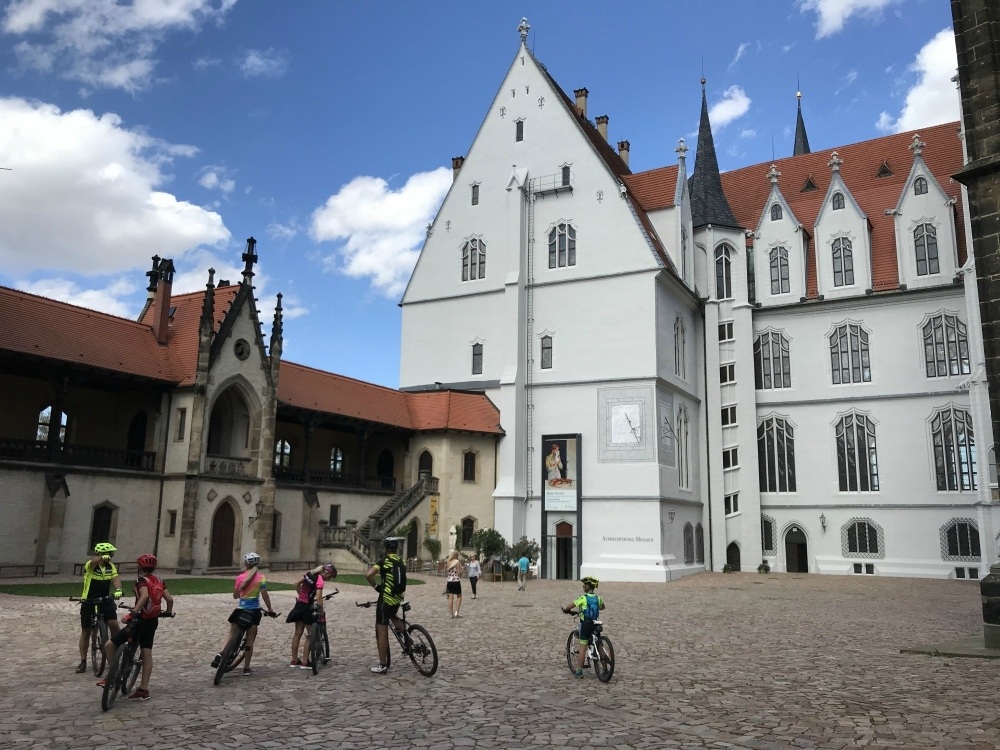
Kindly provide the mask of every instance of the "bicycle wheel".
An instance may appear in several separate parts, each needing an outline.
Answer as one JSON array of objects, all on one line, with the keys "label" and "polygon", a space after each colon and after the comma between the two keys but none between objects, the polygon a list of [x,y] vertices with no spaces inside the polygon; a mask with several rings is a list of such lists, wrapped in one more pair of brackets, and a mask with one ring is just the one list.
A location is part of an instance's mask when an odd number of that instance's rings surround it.
[{"label": "bicycle wheel", "polygon": [[108,711],[113,705],[121,689],[122,684],[121,673],[127,657],[128,648],[126,644],[117,649],[108,666],[108,671],[102,693],[101,705],[103,711]]},{"label": "bicycle wheel", "polygon": [[436,672],[438,665],[438,656],[435,645],[428,632],[425,628],[419,625],[414,624],[409,626],[407,632],[409,636],[409,656],[415,667],[423,676],[430,677]]},{"label": "bicycle wheel", "polygon": [[609,682],[613,675],[615,664],[614,650],[611,642],[607,637],[602,635],[596,644],[597,658],[592,660],[595,671],[599,680],[604,683]]},{"label": "bicycle wheel", "polygon": [[142,659],[141,648],[136,644],[133,651],[132,647],[129,649],[131,657],[130,663],[125,665],[130,671],[123,685],[123,694],[132,690],[142,670]]},{"label": "bicycle wheel", "polygon": [[322,637],[319,623],[314,623],[311,628],[310,633],[310,663],[313,675],[317,675],[323,659],[322,642]]},{"label": "bicycle wheel", "polygon": [[95,676],[100,677],[105,669],[106,663],[106,655],[104,649],[104,645],[108,639],[108,628],[106,622],[102,621],[98,618],[91,630],[91,647],[92,669]]},{"label": "bicycle wheel", "polygon": [[567,637],[566,650],[566,657],[568,666],[571,672],[576,672],[578,655],[579,639],[578,631],[573,629]]},{"label": "bicycle wheel", "polygon": [[213,681],[215,685],[219,685],[225,673],[231,670],[235,665],[234,661],[242,639],[242,633],[238,630],[233,636],[227,644],[222,653],[222,657],[216,671]]},{"label": "bicycle wheel", "polygon": [[323,663],[325,664],[330,661],[330,652],[328,635],[325,623],[322,627],[323,655]]}]

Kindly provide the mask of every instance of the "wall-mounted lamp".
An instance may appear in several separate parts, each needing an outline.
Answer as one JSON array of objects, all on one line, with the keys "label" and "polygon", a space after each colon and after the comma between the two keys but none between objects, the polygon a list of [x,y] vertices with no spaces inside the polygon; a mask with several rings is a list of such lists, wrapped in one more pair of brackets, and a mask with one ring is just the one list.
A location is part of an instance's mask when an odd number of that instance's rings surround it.
[{"label": "wall-mounted lamp", "polygon": [[819,520],[820,520],[821,526],[823,531],[825,532],[826,528],[826,519],[825,514],[821,514]]},{"label": "wall-mounted lamp", "polygon": [[676,511],[672,510],[671,509],[668,513],[669,520],[672,524],[673,523],[676,515]]},{"label": "wall-mounted lamp", "polygon": [[256,516],[251,516],[249,519],[249,525],[252,526],[256,520],[259,520],[262,516],[265,505],[263,501],[261,499],[256,503],[255,508]]}]

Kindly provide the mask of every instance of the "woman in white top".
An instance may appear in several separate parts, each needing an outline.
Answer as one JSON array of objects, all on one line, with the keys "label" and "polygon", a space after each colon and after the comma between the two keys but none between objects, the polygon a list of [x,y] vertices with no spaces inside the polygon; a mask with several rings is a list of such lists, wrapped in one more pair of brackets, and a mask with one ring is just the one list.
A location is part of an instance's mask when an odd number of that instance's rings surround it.
[{"label": "woman in white top", "polygon": [[447,561],[446,572],[446,589],[448,597],[449,610],[453,618],[458,618],[462,616],[459,613],[462,599],[461,584],[460,577],[463,569],[459,554],[457,550],[453,550],[449,556]]},{"label": "woman in white top", "polygon": [[468,576],[473,595],[473,599],[477,599],[476,592],[477,582],[481,574],[481,567],[476,554],[472,552],[470,561],[467,566],[468,570]]}]

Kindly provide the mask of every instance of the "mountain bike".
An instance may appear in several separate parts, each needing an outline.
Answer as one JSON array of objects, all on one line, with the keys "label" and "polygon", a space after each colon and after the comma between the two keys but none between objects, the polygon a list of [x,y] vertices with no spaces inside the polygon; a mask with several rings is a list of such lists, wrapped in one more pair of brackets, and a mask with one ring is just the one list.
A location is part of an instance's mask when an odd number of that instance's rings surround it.
[{"label": "mountain bike", "polygon": [[[248,632],[254,625],[253,610],[238,610],[233,622],[236,626],[236,630],[223,650],[215,674],[213,682],[216,686],[220,684],[222,677],[242,663],[246,655],[247,639]],[[262,614],[272,618],[278,618],[279,612],[266,612]]]},{"label": "mountain bike", "polygon": [[[436,671],[438,666],[438,656],[435,645],[428,632],[424,627],[418,624],[406,624],[406,613],[412,608],[408,602],[404,602],[400,607],[402,626],[398,626],[393,618],[389,618],[388,629],[394,635],[402,650],[403,656],[408,656],[420,674],[430,678]],[[369,602],[356,602],[356,606],[368,608],[378,604],[378,600]],[[386,663],[387,668],[391,661],[391,652]]]},{"label": "mountain bike", "polygon": [[[142,652],[138,640],[134,635],[135,630],[142,618],[134,615],[122,627],[128,634],[128,640],[117,648],[109,664],[108,673],[104,683],[101,701],[102,710],[107,711],[112,707],[119,694],[127,694],[134,686],[142,670]],[[174,617],[174,613],[164,613],[159,614],[159,618]],[[120,603],[119,608],[130,609],[129,605]]]},{"label": "mountain bike", "polygon": [[92,669],[95,676],[100,677],[105,669],[106,657],[104,646],[109,637],[109,630],[106,622],[100,615],[100,605],[105,601],[109,601],[113,597],[101,597],[89,600],[77,597],[68,597],[71,602],[90,602],[94,605],[90,609],[91,653]]},{"label": "mountain bike", "polygon": [[[593,620],[594,626],[588,644],[585,666],[593,666],[598,678],[601,682],[606,683],[612,678],[615,666],[614,650],[610,639],[603,634],[603,622],[599,620]],[[577,669],[579,638],[579,627],[573,629],[568,636],[566,644],[566,658],[570,670],[575,673]],[[579,611],[572,610],[566,613],[578,617]]]},{"label": "mountain bike", "polygon": [[[319,667],[330,661],[329,640],[326,625],[325,611],[321,610],[318,604],[314,603],[312,609],[314,622],[310,627],[309,641],[310,645],[310,662],[313,674],[318,674]],[[335,590],[329,594],[323,596],[323,600],[328,600],[338,594],[340,590]]]}]

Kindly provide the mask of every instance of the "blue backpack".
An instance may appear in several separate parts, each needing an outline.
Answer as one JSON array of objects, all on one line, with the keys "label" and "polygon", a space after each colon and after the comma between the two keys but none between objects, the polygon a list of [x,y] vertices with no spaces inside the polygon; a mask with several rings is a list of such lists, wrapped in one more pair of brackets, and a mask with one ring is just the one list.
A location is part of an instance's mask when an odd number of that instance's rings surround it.
[{"label": "blue backpack", "polygon": [[585,594],[586,602],[582,611],[583,619],[592,621],[599,619],[600,605],[600,601],[597,594]]}]

